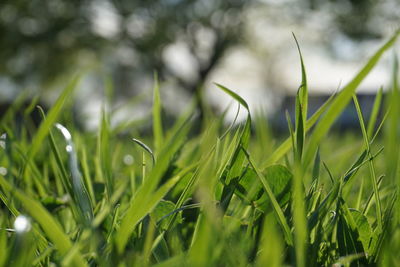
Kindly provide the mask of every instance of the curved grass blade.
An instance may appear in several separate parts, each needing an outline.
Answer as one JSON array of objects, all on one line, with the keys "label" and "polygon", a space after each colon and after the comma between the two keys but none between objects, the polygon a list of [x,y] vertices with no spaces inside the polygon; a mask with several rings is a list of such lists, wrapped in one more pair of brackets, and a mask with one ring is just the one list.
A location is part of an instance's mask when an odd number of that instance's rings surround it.
[{"label": "curved grass blade", "polygon": [[236,114],[233,121],[232,122],[225,132],[223,133],[219,139],[222,140],[223,140],[230,131],[234,126],[236,123],[238,116],[240,112],[240,104],[238,101],[238,106]]},{"label": "curved grass blade", "polygon": [[87,227],[90,225],[93,218],[93,208],[81,174],[79,170],[76,152],[74,146],[71,135],[67,128],[57,122],[56,127],[61,132],[65,139],[67,143],[66,150],[68,154],[69,162],[69,166],[71,174],[72,182],[72,190],[75,197],[76,203],[77,204],[84,223]]},{"label": "curved grass blade", "polygon": [[307,119],[308,109],[308,87],[306,73],[304,62],[301,51],[300,46],[296,37],[294,33],[292,33],[293,36],[295,40],[299,55],[301,64],[302,79],[301,84],[298,91],[298,95],[299,103],[302,109],[301,113],[303,118],[304,123]]},{"label": "curved grass blade", "polygon": [[238,95],[229,89],[221,85],[216,84],[219,88],[229,95],[240,104],[246,108],[248,114],[245,125],[241,133],[239,141],[235,146],[236,146],[234,153],[230,160],[230,164],[226,166],[227,175],[223,177],[223,181],[225,185],[222,192],[221,199],[221,207],[223,211],[226,211],[236,188],[236,180],[232,180],[241,176],[243,168],[243,164],[245,160],[245,156],[242,149],[247,149],[250,140],[251,130],[251,117],[248,105],[246,101]]},{"label": "curved grass blade", "polygon": [[145,144],[141,141],[137,139],[133,138],[132,139],[133,141],[140,146],[147,152],[149,153],[152,159],[153,165],[155,164],[155,159],[153,151]]},{"label": "curved grass blade", "polygon": [[217,83],[213,83],[222,90],[233,98],[237,101],[244,107],[245,107],[247,111],[249,111],[249,107],[245,100],[237,94],[224,86]]}]

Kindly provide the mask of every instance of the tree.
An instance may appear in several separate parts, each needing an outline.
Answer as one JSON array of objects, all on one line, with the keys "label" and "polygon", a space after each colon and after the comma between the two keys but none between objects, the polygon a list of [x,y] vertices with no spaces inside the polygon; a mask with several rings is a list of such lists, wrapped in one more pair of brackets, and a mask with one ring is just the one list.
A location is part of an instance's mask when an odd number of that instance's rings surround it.
[{"label": "tree", "polygon": [[[192,94],[198,94],[203,82],[230,47],[240,42],[242,14],[251,1],[239,0],[208,0],[204,1],[160,0],[147,1],[131,0],[112,1],[104,0],[53,0],[49,1],[33,0],[2,0],[0,18],[0,58],[3,63],[0,67],[0,75],[7,77],[17,84],[23,86],[34,84],[41,87],[46,87],[64,74],[90,61],[108,65],[112,70],[117,89],[122,93],[133,88],[126,82],[127,76],[157,73],[162,77],[173,78],[184,88]],[[189,79],[171,70],[164,58],[166,48],[179,41],[186,46],[195,64],[195,74]],[[115,56],[122,53],[122,61]]]}]

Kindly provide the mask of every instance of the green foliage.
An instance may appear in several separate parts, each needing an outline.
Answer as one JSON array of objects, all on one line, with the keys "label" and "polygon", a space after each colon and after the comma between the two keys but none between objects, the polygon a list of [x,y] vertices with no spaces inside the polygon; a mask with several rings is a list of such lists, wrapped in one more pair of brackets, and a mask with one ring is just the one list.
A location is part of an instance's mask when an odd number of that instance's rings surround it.
[{"label": "green foliage", "polygon": [[[191,131],[196,120],[192,106],[169,129],[162,124],[162,108],[157,79],[154,86],[153,134],[140,137],[135,129],[123,126],[132,136],[120,135],[110,124],[110,114],[104,108],[98,134],[82,132],[70,122],[65,101],[70,97],[77,80],[65,88],[53,108],[49,110],[35,134],[15,134],[17,127],[12,121],[13,109],[2,120],[1,129],[8,134],[0,140],[0,165],[8,171],[0,174],[0,266],[47,266],[51,264],[69,266],[186,266],[331,266],[335,264],[350,266],[393,266],[398,260],[400,207],[396,198],[399,185],[398,112],[399,102],[389,98],[388,105],[384,106],[382,90],[377,95],[372,114],[367,125],[354,91],[377,62],[382,53],[394,44],[395,36],[380,49],[354,79],[338,94],[333,96],[314,114],[307,118],[307,80],[303,57],[300,52],[302,80],[297,97],[295,128],[288,118],[290,136],[280,145],[259,145],[274,143],[268,129],[257,124],[266,122],[258,118],[254,124],[247,102],[231,90],[221,85],[216,86],[245,108],[248,114],[245,121],[225,128],[220,117],[208,118],[204,128],[198,133]],[[358,135],[327,135],[332,124],[352,97],[359,117],[360,131]],[[30,231],[22,232],[13,224],[18,215],[27,215],[32,225]],[[391,95],[397,101],[399,96],[396,78]],[[378,114],[383,110],[384,117],[378,125]],[[127,154],[134,158],[133,163],[124,160]],[[146,164],[146,158],[150,155],[153,164]],[[382,144],[393,145],[386,150],[382,150]],[[30,129],[22,129],[21,133],[34,132]],[[257,138],[253,138],[253,126],[256,130]],[[32,104],[25,112],[32,112]],[[380,136],[381,129],[386,133]]]}]

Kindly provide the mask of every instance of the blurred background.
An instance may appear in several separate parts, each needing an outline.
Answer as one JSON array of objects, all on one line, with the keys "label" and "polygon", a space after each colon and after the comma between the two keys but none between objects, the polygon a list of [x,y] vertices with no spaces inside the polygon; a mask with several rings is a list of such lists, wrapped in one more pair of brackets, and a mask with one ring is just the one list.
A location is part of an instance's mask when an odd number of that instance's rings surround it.
[{"label": "blurred background", "polygon": [[[161,83],[161,93],[165,107],[165,113],[172,117],[182,111],[190,99],[196,98],[200,110],[204,102],[211,105],[216,111],[221,112],[233,101],[216,88],[213,82],[218,82],[237,92],[247,100],[253,112],[266,113],[279,128],[286,124],[282,110],[292,109],[294,96],[301,80],[300,62],[292,32],[296,35],[301,47],[306,66],[312,105],[316,106],[352,78],[367,59],[400,25],[400,4],[398,0],[234,0],[150,0],[146,1],[124,0],[117,1],[101,0],[47,0],[1,0],[0,6],[0,99],[4,106],[11,102],[23,91],[33,96],[40,95],[43,102],[49,105],[71,78],[82,73],[82,81],[77,92],[75,104],[78,116],[87,129],[95,129],[105,95],[104,88],[107,80],[114,84],[114,91],[112,105],[122,107],[130,99],[136,99],[136,105],[127,105],[114,117],[114,121],[143,117],[151,111],[152,90],[155,71]],[[362,104],[368,106],[379,87],[389,88],[393,57],[393,53],[389,53],[359,88]],[[227,117],[233,119],[235,112],[234,105]]]}]

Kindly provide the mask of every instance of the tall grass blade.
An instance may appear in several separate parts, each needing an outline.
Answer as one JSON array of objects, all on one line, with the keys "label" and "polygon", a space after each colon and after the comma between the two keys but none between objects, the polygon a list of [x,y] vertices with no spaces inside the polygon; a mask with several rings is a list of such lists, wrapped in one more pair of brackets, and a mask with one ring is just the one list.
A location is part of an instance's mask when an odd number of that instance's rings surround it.
[{"label": "tall grass blade", "polygon": [[72,137],[70,133],[67,128],[60,124],[56,124],[57,129],[61,132],[64,137],[67,144],[66,146],[66,150],[68,154],[69,162],[69,166],[71,174],[72,182],[72,188],[75,198],[77,204],[84,223],[87,227],[90,225],[93,218],[93,208],[90,199],[89,195],[86,188],[81,174],[79,170],[77,157],[76,152],[73,141],[72,142]]},{"label": "tall grass blade", "polygon": [[245,160],[245,156],[242,149],[247,149],[250,140],[251,130],[251,117],[248,105],[246,101],[238,95],[229,89],[219,84],[216,84],[218,87],[233,98],[244,107],[245,107],[248,113],[245,125],[241,133],[240,139],[236,146],[235,151],[230,161],[229,165],[226,166],[227,175],[221,178],[224,182],[225,186],[224,186],[221,198],[221,207],[223,211],[226,211],[228,207],[235,190],[236,186],[237,180],[241,175],[243,167],[243,164]]},{"label": "tall grass blade", "polygon": [[154,146],[155,150],[158,154],[163,144],[164,140],[163,128],[162,123],[162,106],[160,96],[160,90],[158,78],[157,74],[155,72],[154,77],[153,99],[153,124]]},{"label": "tall grass blade", "polygon": [[306,215],[305,199],[303,179],[304,175],[302,168],[300,164],[300,159],[297,159],[294,168],[294,172],[292,182],[293,197],[292,204],[293,221],[295,242],[296,262],[296,266],[305,267],[307,258],[306,256],[307,247],[309,242]]},{"label": "tall grass blade", "polygon": [[102,178],[103,178],[106,186],[106,191],[108,198],[111,198],[114,188],[114,184],[111,169],[112,168],[111,163],[112,162],[110,148],[110,132],[109,115],[106,110],[105,106],[103,106],[101,117],[101,121],[99,129],[98,138],[98,157],[100,161],[100,166]]},{"label": "tall grass blade", "polygon": [[[400,151],[400,145],[399,141],[400,131],[399,127],[400,119],[400,96],[399,73],[399,60],[397,55],[395,55],[394,59],[392,83],[392,90],[390,91],[387,106],[388,104],[388,109],[390,108],[387,122],[385,130],[385,134],[384,138],[385,144],[385,163],[387,171],[386,173],[388,180],[392,182],[396,187],[399,194],[400,190],[400,177],[399,173]],[[395,225],[400,223],[400,197],[397,197],[396,206]],[[398,246],[400,249],[400,242]]]},{"label": "tall grass blade", "polygon": [[154,167],[151,171],[148,178],[144,182],[131,200],[129,207],[122,219],[120,228],[116,232],[115,239],[118,253],[122,253],[127,243],[130,236],[138,222],[147,214],[150,213],[155,206],[161,199],[184,174],[187,174],[184,171],[168,181],[159,189],[155,190],[160,180],[170,164],[172,159],[176,152],[180,149],[184,142],[191,125],[190,121],[183,121],[180,126],[167,142],[159,155],[159,159]]},{"label": "tall grass blade", "polygon": [[296,150],[295,134],[293,128],[293,127],[289,112],[286,109],[285,116],[286,114],[286,119],[288,126],[290,138],[292,146],[291,145],[293,152],[293,160],[296,160],[297,148]]},{"label": "tall grass blade", "polygon": [[275,214],[284,234],[286,242],[287,242],[289,246],[293,246],[293,240],[289,225],[279,204],[276,198],[273,193],[272,189],[264,175],[263,175],[259,169],[257,169],[250,157],[250,154],[245,150],[243,150],[245,153],[247,159],[253,169],[254,169],[264,188],[272,205]]},{"label": "tall grass blade", "polygon": [[378,117],[382,102],[383,94],[383,90],[384,89],[380,88],[375,98],[375,99],[371,113],[368,124],[367,129],[367,134],[369,139],[371,140],[376,123]]},{"label": "tall grass blade", "polygon": [[[47,115],[47,119],[41,124],[35,136],[32,141],[32,145],[30,147],[28,154],[27,162],[33,159],[40,148],[44,139],[47,135],[61,113],[63,107],[66,100],[70,98],[79,81],[79,77],[76,77],[66,86],[58,98],[53,106],[49,111]],[[26,166],[25,169],[26,171]]]},{"label": "tall grass blade", "polygon": [[[262,166],[263,170],[264,169],[270,165],[275,163],[279,161],[290,149],[292,146],[291,141],[291,137],[288,137],[272,154],[265,162]],[[305,132],[307,133],[315,124],[321,116],[321,115],[325,113],[325,112],[331,104],[334,99],[335,99],[335,95],[331,95],[327,101],[307,120],[306,125]]]},{"label": "tall grass blade", "polygon": [[299,55],[301,64],[301,71],[302,77],[301,84],[298,91],[298,95],[299,103],[301,105],[302,111],[301,113],[303,118],[304,123],[307,119],[308,111],[308,86],[305,67],[304,62],[299,43],[294,33],[292,33],[293,36],[295,40]]},{"label": "tall grass blade", "polygon": [[296,130],[295,134],[296,140],[296,146],[295,161],[299,164],[301,161],[302,154],[303,152],[303,148],[305,140],[305,127],[303,115],[302,108],[301,104],[299,100],[300,97],[298,93],[296,103],[296,107],[297,105],[296,112]]},{"label": "tall grass blade", "polygon": [[300,162],[301,160],[305,138],[305,131],[307,118],[308,106],[308,90],[306,72],[302,55],[300,47],[296,37],[293,32],[293,37],[294,37],[300,58],[301,63],[301,67],[302,79],[301,84],[297,92],[295,109],[296,111],[296,162]]},{"label": "tall grass blade", "polygon": [[[128,241],[130,235],[139,221],[152,211],[157,204],[165,195],[182,177],[181,175],[177,175],[168,181],[157,190],[148,194],[147,190],[145,190],[149,183],[144,183],[135,196],[131,202],[131,205],[126,212],[122,220],[120,227],[116,232],[115,239],[118,253],[122,253]],[[149,179],[145,181],[149,181]]]},{"label": "tall grass blade", "polygon": [[[378,181],[376,175],[375,167],[372,160],[370,160],[369,163],[369,167],[371,178],[371,182],[373,187],[376,205],[376,212],[378,228],[379,230],[377,231],[382,231],[382,214],[381,201],[379,195],[378,185]],[[370,143],[365,125],[364,120],[360,106],[357,98],[356,95],[353,95],[353,100],[355,105],[363,136],[364,142],[366,149],[368,157],[372,157],[371,149],[370,147]]]},{"label": "tall grass blade", "polygon": [[260,252],[257,258],[256,265],[260,267],[266,266],[277,267],[283,266],[283,261],[284,261],[283,257],[284,243],[277,228],[277,223],[275,219],[271,213],[265,217],[263,225],[261,243],[261,247]]},{"label": "tall grass blade", "polygon": [[348,104],[359,85],[375,66],[381,57],[389,48],[393,46],[397,39],[400,32],[396,32],[396,34],[388,41],[373,55],[359,72],[340,92],[327,110],[325,114],[321,119],[310,137],[310,142],[304,156],[304,167],[306,168],[310,163],[316,152],[318,146],[323,137],[324,137],[336,119],[342,112]]}]

